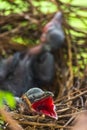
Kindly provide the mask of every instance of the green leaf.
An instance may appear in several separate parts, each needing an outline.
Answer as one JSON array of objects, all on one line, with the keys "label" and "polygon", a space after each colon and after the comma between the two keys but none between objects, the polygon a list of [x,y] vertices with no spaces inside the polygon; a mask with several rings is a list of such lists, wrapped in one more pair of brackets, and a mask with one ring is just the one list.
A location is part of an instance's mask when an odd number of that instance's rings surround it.
[{"label": "green leaf", "polygon": [[13,93],[2,91],[0,91],[0,107],[4,107],[2,106],[6,103],[9,107],[14,108],[15,108],[16,102],[13,95],[11,94]]}]

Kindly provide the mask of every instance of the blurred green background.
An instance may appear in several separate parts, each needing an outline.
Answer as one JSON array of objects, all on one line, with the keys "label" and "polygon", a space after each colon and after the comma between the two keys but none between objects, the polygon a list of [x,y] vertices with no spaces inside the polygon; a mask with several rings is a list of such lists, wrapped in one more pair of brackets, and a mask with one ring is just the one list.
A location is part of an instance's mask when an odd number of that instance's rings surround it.
[{"label": "blurred green background", "polygon": [[[58,10],[61,10],[63,13],[64,18],[64,22],[63,25],[66,36],[66,43],[68,47],[68,42],[67,37],[71,38],[70,39],[71,48],[67,47],[72,55],[71,59],[65,54],[63,54],[67,63],[68,67],[69,66],[71,61],[72,67],[73,75],[78,77],[83,77],[84,73],[83,73],[86,67],[87,63],[87,1],[85,0],[0,0],[0,20],[0,35],[3,36],[7,45],[7,41],[5,38],[9,38],[8,42],[25,45],[25,46],[39,44],[39,39],[42,32],[42,28],[52,17]],[[3,98],[3,94],[1,92],[1,96],[2,95]],[[9,97],[8,95],[7,101]],[[19,31],[17,30],[18,28],[19,30]],[[11,102],[11,100],[8,101]],[[68,54],[68,49],[67,52]],[[2,105],[2,100],[1,103]]]}]

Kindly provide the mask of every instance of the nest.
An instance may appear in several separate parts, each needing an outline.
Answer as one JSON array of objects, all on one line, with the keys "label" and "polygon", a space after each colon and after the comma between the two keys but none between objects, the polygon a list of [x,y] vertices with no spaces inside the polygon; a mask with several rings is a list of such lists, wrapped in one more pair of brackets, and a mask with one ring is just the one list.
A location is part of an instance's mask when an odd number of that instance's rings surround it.
[{"label": "nest", "polygon": [[[87,88],[87,54],[86,56],[87,48],[87,16],[85,15],[87,10],[87,7],[81,5],[77,5],[71,4],[74,2],[65,3],[60,0],[51,0],[50,2],[56,6],[63,14],[63,26],[66,38],[65,37],[65,42],[62,48],[61,48],[54,54],[55,56],[55,61],[56,73],[55,80],[52,86],[49,86],[50,90],[54,92],[55,94],[55,100],[56,110],[58,115],[58,119],[57,121],[53,119],[46,117],[42,115],[31,115],[33,116],[23,114],[21,113],[17,113],[16,111],[10,112],[10,116],[6,111],[1,110],[2,115],[5,115],[7,119],[6,122],[9,122],[11,125],[10,129],[20,130],[24,129],[25,130],[32,130],[30,129],[39,130],[55,130],[59,129],[66,130],[71,128],[72,127],[72,123],[76,116],[81,112],[85,110],[86,110]],[[40,38],[40,35],[43,27],[53,16],[56,11],[54,13],[50,13],[44,14],[40,9],[39,4],[38,6],[34,6],[33,2],[29,1],[31,0],[26,0],[26,2],[29,8],[25,12],[13,14],[13,10],[9,10],[12,12],[8,15],[4,15],[6,10],[2,10],[0,17],[0,51],[1,57],[7,57],[8,55],[12,55],[14,52],[26,50],[27,47],[31,47],[39,43],[38,39]],[[22,37],[22,41],[21,44],[17,44],[17,41],[15,41],[14,36],[15,38]],[[13,1],[9,0],[8,1],[10,4],[14,4],[15,7],[20,8]],[[5,129],[9,129],[7,123],[2,127]],[[10,28],[9,30],[8,26],[9,24]],[[80,27],[79,23],[81,23]],[[28,39],[28,41],[26,40],[24,39]],[[27,44],[24,43],[26,42]],[[16,120],[17,122],[14,121]]]}]

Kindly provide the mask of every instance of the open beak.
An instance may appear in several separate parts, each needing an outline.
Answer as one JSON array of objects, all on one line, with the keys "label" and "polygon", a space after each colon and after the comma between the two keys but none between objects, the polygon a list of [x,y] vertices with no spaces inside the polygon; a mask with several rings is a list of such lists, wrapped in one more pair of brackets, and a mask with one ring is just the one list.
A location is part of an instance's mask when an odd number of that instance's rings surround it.
[{"label": "open beak", "polygon": [[57,114],[55,110],[55,106],[53,100],[54,99],[50,96],[46,97],[45,97],[36,101],[33,103],[32,104],[32,108],[37,112],[41,113],[45,115],[53,118],[57,120],[58,118]]}]

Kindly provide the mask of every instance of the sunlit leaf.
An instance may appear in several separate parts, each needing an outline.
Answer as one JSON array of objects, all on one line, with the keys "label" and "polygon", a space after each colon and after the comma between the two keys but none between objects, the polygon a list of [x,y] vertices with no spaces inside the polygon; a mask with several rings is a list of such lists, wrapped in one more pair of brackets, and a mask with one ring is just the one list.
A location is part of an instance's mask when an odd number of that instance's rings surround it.
[{"label": "sunlit leaf", "polygon": [[0,107],[1,107],[5,104],[7,104],[9,107],[14,108],[16,104],[14,97],[10,92],[0,91]]}]

